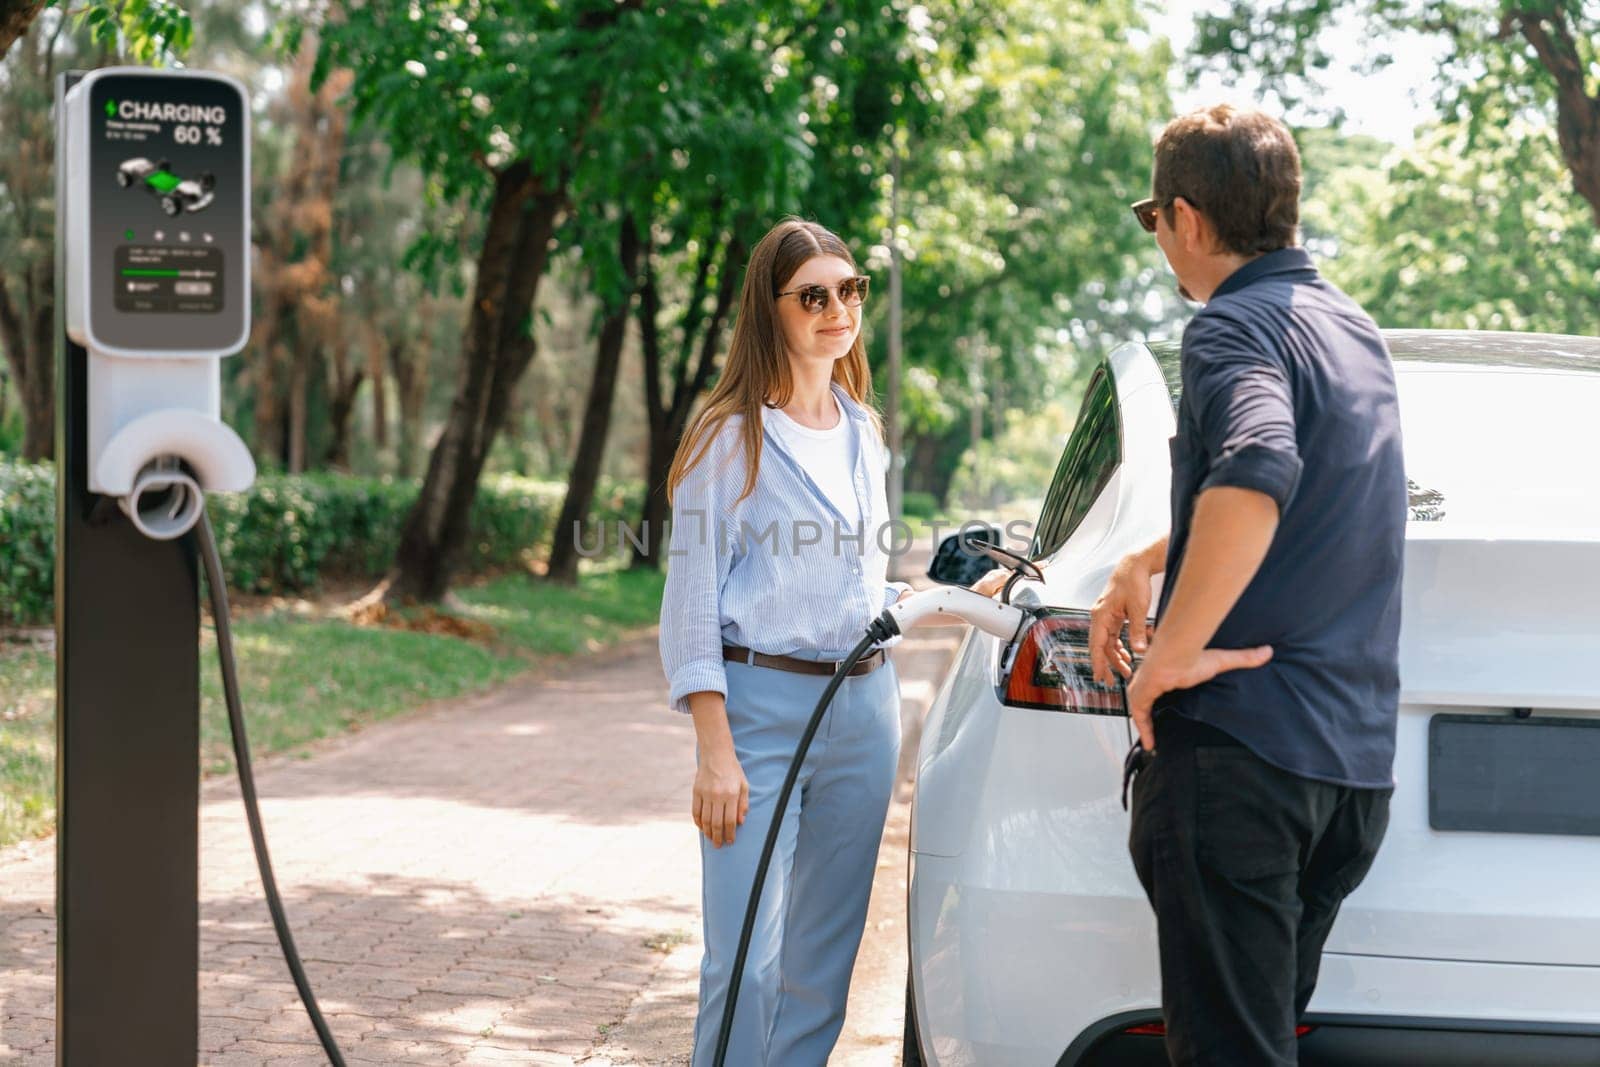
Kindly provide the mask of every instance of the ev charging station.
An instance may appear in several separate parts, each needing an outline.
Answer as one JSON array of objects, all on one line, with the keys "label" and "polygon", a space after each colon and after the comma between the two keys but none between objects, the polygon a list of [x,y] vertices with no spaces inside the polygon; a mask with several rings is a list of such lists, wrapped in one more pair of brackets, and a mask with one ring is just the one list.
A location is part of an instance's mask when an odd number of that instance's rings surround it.
[{"label": "ev charging station", "polygon": [[254,481],[255,467],[241,439],[220,420],[220,360],[244,347],[250,320],[249,105],[241,84],[212,73],[110,68],[60,76],[56,85],[58,478],[56,601],[57,667],[57,1063],[73,1066],[195,1063],[198,1031],[199,572],[193,528],[202,516],[205,492],[245,490]]}]

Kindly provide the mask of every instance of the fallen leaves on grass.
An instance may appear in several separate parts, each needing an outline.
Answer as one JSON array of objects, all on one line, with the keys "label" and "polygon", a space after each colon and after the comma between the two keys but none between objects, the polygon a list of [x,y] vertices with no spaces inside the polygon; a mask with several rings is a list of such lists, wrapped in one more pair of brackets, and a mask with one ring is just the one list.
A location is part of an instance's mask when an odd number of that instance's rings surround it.
[{"label": "fallen leaves on grass", "polygon": [[418,632],[450,636],[486,643],[494,640],[495,630],[490,624],[448,613],[432,607],[422,607],[391,613],[385,621],[387,625]]},{"label": "fallen leaves on grass", "polygon": [[381,599],[357,606],[346,615],[348,622],[358,626],[383,626],[417,632],[454,637],[481,643],[492,643],[497,633],[491,624],[459,616],[428,605],[397,610],[392,609]]}]

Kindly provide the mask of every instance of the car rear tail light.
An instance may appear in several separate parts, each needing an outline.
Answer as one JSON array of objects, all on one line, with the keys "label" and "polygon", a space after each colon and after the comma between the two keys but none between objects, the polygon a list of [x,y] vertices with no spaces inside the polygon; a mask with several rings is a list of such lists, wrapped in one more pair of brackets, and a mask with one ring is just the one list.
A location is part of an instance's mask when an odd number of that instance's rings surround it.
[{"label": "car rear tail light", "polygon": [[[1166,1029],[1163,1023],[1157,1022],[1129,1027],[1123,1032],[1128,1035],[1139,1036],[1165,1037]],[[1314,1025],[1303,1024],[1295,1026],[1295,1038],[1303,1038],[1316,1029]]]},{"label": "car rear tail light", "polygon": [[1021,638],[1009,668],[1003,679],[1003,700],[1008,706],[1092,714],[1127,715],[1124,689],[1120,682],[1110,687],[1093,681],[1088,647],[1089,617],[1087,613],[1074,611],[1054,611],[1038,618]]}]

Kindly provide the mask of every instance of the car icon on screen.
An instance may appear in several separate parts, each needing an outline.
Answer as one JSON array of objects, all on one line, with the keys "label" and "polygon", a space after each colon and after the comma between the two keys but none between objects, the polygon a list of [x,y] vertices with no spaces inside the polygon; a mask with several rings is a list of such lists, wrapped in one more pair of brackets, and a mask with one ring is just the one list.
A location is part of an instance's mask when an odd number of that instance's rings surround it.
[{"label": "car icon on screen", "polygon": [[119,166],[116,178],[119,185],[126,188],[154,173],[159,171],[166,172],[170,165],[165,158],[154,162],[142,157],[136,157],[122,162]]},{"label": "car icon on screen", "polygon": [[196,213],[203,210],[211,204],[214,198],[215,177],[209,172],[204,172],[196,179],[182,180],[171,192],[162,196],[161,203],[163,211],[170,216],[175,216],[183,212]]},{"label": "car icon on screen", "polygon": [[126,189],[137,183],[159,199],[162,210],[168,217],[175,217],[185,212],[194,213],[204,210],[214,199],[215,177],[209,172],[203,172],[195,179],[184,179],[173,173],[167,160],[163,159],[153,162],[140,156],[121,162],[117,174],[117,182]]}]

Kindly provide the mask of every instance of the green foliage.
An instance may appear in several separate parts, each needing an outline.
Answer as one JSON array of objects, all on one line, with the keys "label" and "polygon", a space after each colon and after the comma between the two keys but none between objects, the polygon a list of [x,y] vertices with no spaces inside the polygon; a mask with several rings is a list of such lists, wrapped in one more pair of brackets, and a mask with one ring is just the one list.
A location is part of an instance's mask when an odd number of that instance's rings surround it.
[{"label": "green foliage", "polygon": [[[0,410],[0,455],[18,454],[21,450],[24,433],[21,410],[8,407]],[[4,375],[4,370],[0,368],[0,376]]]},{"label": "green foliage", "polygon": [[[1362,0],[1275,0],[1267,5],[1254,0],[1231,0],[1225,9],[1197,17],[1193,67],[1259,75],[1264,89],[1277,96],[1284,106],[1343,120],[1337,94],[1328,92],[1318,76],[1334,62],[1328,47],[1332,30],[1342,22],[1358,22],[1367,41],[1380,42],[1404,35],[1421,35],[1442,41],[1449,48],[1437,80],[1438,99],[1447,120],[1463,125],[1471,148],[1478,135],[1504,123],[1508,115],[1526,110],[1567,127],[1571,142],[1566,164],[1575,174],[1586,173],[1592,217],[1600,225],[1600,202],[1593,191],[1600,157],[1579,147],[1594,140],[1600,95],[1600,8],[1588,0]],[[1387,66],[1393,58],[1380,48],[1371,48],[1355,68],[1368,71]]]},{"label": "green foliage", "polygon": [[[251,593],[305,593],[329,578],[377,579],[385,574],[393,558],[402,525],[418,490],[414,482],[330,474],[262,476],[247,493],[208,496],[208,508],[232,587]],[[53,599],[55,511],[54,469],[0,461],[0,599],[0,623],[39,625],[49,620]],[[526,562],[548,545],[565,490],[561,484],[503,475],[487,477],[474,501],[465,569],[470,573]],[[592,509],[592,520],[614,530],[616,522],[636,513],[641,492],[635,485],[602,485]]]},{"label": "green foliage", "polygon": [[939,375],[930,367],[914,364],[905,368],[902,380],[902,393],[900,403],[903,426],[906,432],[919,435],[936,433],[951,427],[961,415],[960,408],[948,391],[942,389]]},{"label": "green foliage", "polygon": [[1042,372],[1063,354],[1061,332],[1103,321],[1101,302],[1120,280],[1153,263],[1157,250],[1126,209],[1149,186],[1150,130],[1168,113],[1165,77],[1171,56],[1164,42],[1135,41],[1143,22],[1133,1],[1048,3],[1015,0],[989,8],[997,25],[977,41],[969,64],[941,54],[930,75],[931,91],[946,120],[929,137],[909,145],[903,181],[907,353],[944,377],[963,370],[959,340],[991,351],[999,362],[994,370],[1037,392]]},{"label": "green foliage", "polygon": [[931,519],[937,515],[939,508],[938,500],[932,493],[923,491],[906,491],[902,497],[902,515],[908,518],[916,518]]},{"label": "green foliage", "polygon": [[55,478],[53,466],[13,463],[0,459],[0,623],[7,620],[43,623],[49,619],[53,603],[55,540]]},{"label": "green foliage", "polygon": [[1294,131],[1302,162],[1301,227],[1302,242],[1315,256],[1330,257],[1340,255],[1343,241],[1352,235],[1352,221],[1367,214],[1384,187],[1385,163],[1396,150],[1392,144],[1369,136],[1344,134],[1334,127],[1298,129]]},{"label": "green foliage", "polygon": [[53,708],[56,680],[54,655],[48,650],[33,648],[0,648],[0,848],[20,839],[38,837],[50,832],[55,817],[55,736]]},{"label": "green foliage", "polygon": [[[907,365],[902,413],[928,460],[914,473],[917,487],[941,492],[961,455],[956,429],[974,406],[1032,410],[1074,390],[1102,350],[1164,326],[1175,300],[1162,301],[1164,268],[1155,245],[1126,209],[1149,189],[1152,132],[1170,111],[1166,80],[1171,55],[1164,40],[1152,43],[1134,0],[1008,0],[982,6],[988,21],[970,38],[940,36],[926,62],[925,87],[939,120],[904,136],[898,241],[903,250],[905,302],[904,348]],[[874,296],[875,348],[883,351],[885,300]],[[872,268],[886,274],[885,248]]]},{"label": "green foliage", "polygon": [[1037,514],[1061,456],[1064,444],[1072,429],[1077,405],[1076,398],[1031,411],[1015,409],[1007,413],[1003,431],[992,440],[985,440],[966,452],[950,483],[950,504],[955,509],[995,508],[1005,505],[1018,507],[1031,516]]},{"label": "green foliage", "polygon": [[[382,0],[343,8],[340,17],[318,25],[317,82],[334,68],[351,68],[356,76],[350,95],[355,116],[383,130],[395,158],[415,162],[446,201],[464,198],[481,206],[490,188],[488,178],[520,163],[537,186],[581,189],[572,207],[581,212],[616,202],[641,154],[661,156],[671,150],[660,128],[711,127],[730,134],[753,94],[747,91],[758,60],[747,48],[739,68],[730,66],[737,43],[749,44],[750,30],[772,6],[750,1],[649,6],[611,0],[491,0],[467,6],[450,0]],[[773,168],[773,159],[739,154],[740,140],[724,143],[730,170]],[[721,87],[712,74],[739,74],[736,83]],[[724,113],[713,109],[715,91],[723,91]],[[299,45],[291,32],[284,44]]]},{"label": "green foliage", "polygon": [[131,59],[142,64],[169,62],[184,55],[193,44],[193,27],[190,15],[182,6],[169,0],[91,0],[87,5],[72,12],[79,26],[87,28],[94,43],[125,54]]},{"label": "green foliage", "polygon": [[1330,278],[1350,292],[1386,327],[1527,330],[1591,335],[1600,330],[1600,236],[1582,203],[1571,196],[1554,130],[1543,119],[1522,114],[1472,130],[1465,123],[1448,123],[1424,132],[1415,148],[1398,156],[1383,180],[1335,185],[1332,198],[1340,203],[1337,256],[1326,265]]}]

